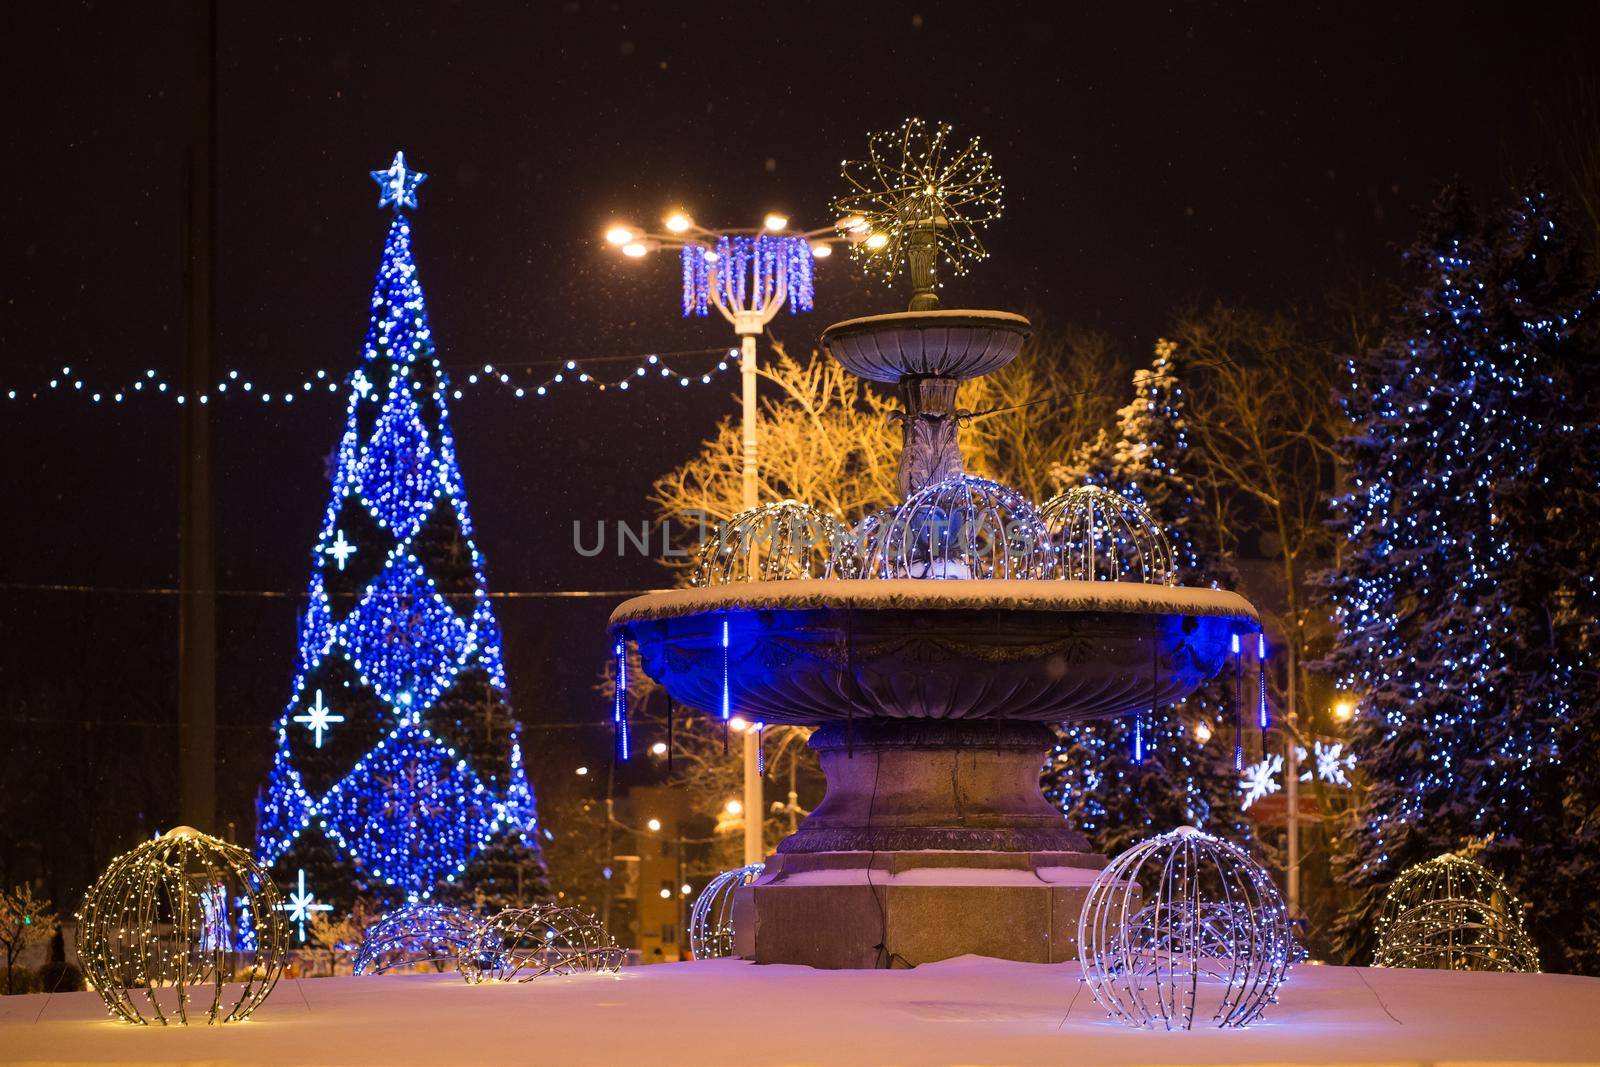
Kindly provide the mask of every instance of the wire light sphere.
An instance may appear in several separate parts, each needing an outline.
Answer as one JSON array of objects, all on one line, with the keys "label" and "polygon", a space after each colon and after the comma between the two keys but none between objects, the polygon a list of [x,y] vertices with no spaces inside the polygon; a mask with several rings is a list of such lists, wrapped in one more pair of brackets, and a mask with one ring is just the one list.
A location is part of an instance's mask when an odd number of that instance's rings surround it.
[{"label": "wire light sphere", "polygon": [[483,920],[459,908],[436,904],[411,904],[390,912],[367,930],[353,963],[353,973],[358,976],[379,975],[392,970],[413,970],[430,965],[437,971],[443,971],[446,965],[459,968],[463,958],[484,926]]},{"label": "wire light sphere", "polygon": [[751,884],[764,869],[764,863],[754,863],[720,873],[708,883],[696,899],[692,907],[689,928],[690,947],[694,960],[730,957],[734,950],[733,904],[735,889]]},{"label": "wire light sphere", "polygon": [[593,915],[576,908],[553,904],[503,910],[484,923],[461,959],[462,974],[471,985],[492,981],[525,983],[547,975],[563,976],[588,973],[617,973],[627,956]]},{"label": "wire light sphere", "polygon": [[1030,579],[1050,577],[1052,554],[1049,536],[1032,504],[1022,494],[997,482],[962,473],[913,492],[887,520],[875,518],[861,528],[860,557],[862,578],[973,579]]},{"label": "wire light sphere", "polygon": [[243,849],[188,827],[179,827],[114,859],[86,895],[79,917],[79,953],[88,979],[113,1015],[135,1024],[183,1025],[202,1019],[208,1024],[243,1021],[267,998],[284,970],[288,944],[288,926],[280,893],[265,870]]},{"label": "wire light sphere", "polygon": [[867,159],[842,162],[840,169],[851,190],[832,202],[841,234],[851,241],[851,252],[867,270],[889,283],[908,265],[915,232],[932,232],[938,256],[958,276],[966,273],[971,263],[989,257],[977,230],[1002,216],[1003,183],[977,137],[958,147],[953,142],[951,126],[943,122],[931,125],[920,118],[909,118],[898,130],[869,133]]},{"label": "wire light sphere", "polygon": [[1522,905],[1498,876],[1474,861],[1452,854],[1445,854],[1405,870],[1391,886],[1378,922],[1376,966],[1532,973],[1540,970],[1538,950],[1524,929]]},{"label": "wire light sphere", "polygon": [[833,558],[849,538],[841,521],[812,505],[790,499],[749,509],[720,524],[702,546],[692,580],[693,585],[700,587],[742,582],[821,578],[834,573]]},{"label": "wire light sphere", "polygon": [[730,310],[759,309],[781,299],[792,314],[810,311],[814,308],[814,257],[810,241],[803,236],[776,234],[721,236],[712,247],[698,242],[685,244],[680,252],[683,281],[682,305],[684,316],[707,316],[713,303]]},{"label": "wire light sphere", "polygon": [[1104,486],[1083,484],[1054,497],[1041,506],[1040,514],[1054,547],[1059,577],[1076,580],[1134,581],[1160,585],[1176,585],[1176,573],[1173,553],[1164,531],[1142,504]]},{"label": "wire light sphere", "polygon": [[1281,898],[1266,871],[1238,847],[1188,826],[1148,839],[1121,854],[1095,878],[1079,920],[1078,945],[1084,976],[1096,1000],[1116,1019],[1142,1028],[1192,1029],[1197,1017],[1220,1027],[1244,1027],[1256,1020],[1274,1000],[1296,951]]}]

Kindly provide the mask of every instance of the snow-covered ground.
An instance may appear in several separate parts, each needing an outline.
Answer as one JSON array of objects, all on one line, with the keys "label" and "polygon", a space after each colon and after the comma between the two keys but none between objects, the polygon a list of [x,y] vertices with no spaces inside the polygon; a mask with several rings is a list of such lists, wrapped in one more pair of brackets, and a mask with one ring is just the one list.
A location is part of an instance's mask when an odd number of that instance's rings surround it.
[{"label": "snow-covered ground", "polygon": [[0,997],[0,1064],[57,1064],[442,1065],[576,1067],[583,1065],[837,1065],[1030,1064],[1079,1067],[1098,1064],[1600,1064],[1600,979],[1299,966],[1266,1019],[1246,1031],[1138,1032],[1106,1019],[1080,983],[1078,965],[1031,965],[967,957],[905,971],[824,971],[723,961],[651,966],[608,976],[544,979],[525,985],[468,987],[452,975],[284,981],[248,1023],[217,1027],[141,1028],[109,1020],[93,993]]}]

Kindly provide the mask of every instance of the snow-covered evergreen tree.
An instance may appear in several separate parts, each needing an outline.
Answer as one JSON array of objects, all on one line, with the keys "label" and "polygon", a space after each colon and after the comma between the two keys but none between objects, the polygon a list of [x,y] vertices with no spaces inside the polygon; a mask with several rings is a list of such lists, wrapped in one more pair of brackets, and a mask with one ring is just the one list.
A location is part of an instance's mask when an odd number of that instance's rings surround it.
[{"label": "snow-covered evergreen tree", "polygon": [[1360,702],[1351,740],[1368,788],[1340,860],[1358,903],[1341,919],[1341,946],[1356,963],[1369,958],[1373,926],[1387,884],[1404,868],[1471,843],[1483,845],[1479,856],[1532,905],[1528,923],[1550,968],[1595,967],[1600,955],[1600,917],[1592,888],[1600,876],[1594,764],[1597,708],[1592,638],[1596,609],[1597,451],[1590,323],[1597,302],[1571,227],[1550,195],[1532,187],[1504,216],[1485,226],[1458,188],[1446,189],[1436,201],[1423,235],[1406,255],[1407,294],[1379,346],[1352,359],[1342,402],[1354,428],[1341,445],[1349,489],[1335,502],[1336,524],[1349,543],[1329,584],[1339,630],[1331,665]]},{"label": "snow-covered evergreen tree", "polygon": [[[1115,853],[1147,835],[1187,824],[1230,836],[1240,835],[1238,776],[1227,744],[1227,682],[1217,679],[1179,704],[1118,719],[1063,727],[1045,774],[1045,791],[1102,852]],[[1220,532],[1196,491],[1190,474],[1181,353],[1171,341],[1158,341],[1152,364],[1133,373],[1133,400],[1118,412],[1115,432],[1100,434],[1062,473],[1074,480],[1107,486],[1142,504],[1168,534],[1180,585],[1232,585],[1233,571],[1222,555]]]},{"label": "snow-covered evergreen tree", "polygon": [[499,904],[546,895],[536,832],[538,818],[507,696],[499,627],[487,594],[483,560],[475,546],[446,403],[449,384],[438,358],[411,249],[410,209],[422,176],[397,157],[391,169],[373,173],[394,212],[373,294],[364,357],[349,379],[347,423],[331,469],[331,495],[311,558],[312,570],[290,699],[276,726],[277,750],[258,820],[257,854],[290,894],[291,917],[302,929],[318,910],[347,911],[360,896],[387,907],[404,900],[486,898]]}]

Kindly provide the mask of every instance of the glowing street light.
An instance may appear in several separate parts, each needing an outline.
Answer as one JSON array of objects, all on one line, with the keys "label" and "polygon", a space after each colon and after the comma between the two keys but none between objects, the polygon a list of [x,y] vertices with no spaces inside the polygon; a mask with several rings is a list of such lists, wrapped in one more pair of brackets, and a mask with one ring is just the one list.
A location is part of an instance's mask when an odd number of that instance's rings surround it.
[{"label": "glowing street light", "polygon": [[1332,715],[1335,721],[1343,723],[1352,720],[1354,713],[1354,703],[1347,699],[1341,699],[1332,706]]},{"label": "glowing street light", "polygon": [[729,816],[736,816],[741,815],[744,809],[743,803],[737,799],[731,799],[726,802],[724,809]]},{"label": "glowing street light", "polygon": [[[630,223],[616,222],[604,233],[608,244],[634,260],[662,249],[678,249],[682,260],[682,308],[685,316],[706,316],[713,307],[732,326],[740,341],[742,429],[742,496],[744,510],[759,506],[757,425],[757,339],[786,304],[792,314],[812,310],[814,262],[830,256],[833,242],[856,242],[865,237],[865,220],[857,218],[860,228],[832,226],[810,231],[791,230],[789,217],[779,212],[766,212],[760,227],[711,229],[699,225],[684,208],[671,210],[662,221],[663,232],[652,232]],[[762,808],[758,731],[737,720],[729,724],[743,733],[744,806],[757,812]],[[744,863],[759,863],[764,852],[760,819],[749,819],[744,830]]]},{"label": "glowing street light", "polygon": [[650,818],[646,824],[648,829],[652,832],[659,832],[663,826],[658,818]]}]

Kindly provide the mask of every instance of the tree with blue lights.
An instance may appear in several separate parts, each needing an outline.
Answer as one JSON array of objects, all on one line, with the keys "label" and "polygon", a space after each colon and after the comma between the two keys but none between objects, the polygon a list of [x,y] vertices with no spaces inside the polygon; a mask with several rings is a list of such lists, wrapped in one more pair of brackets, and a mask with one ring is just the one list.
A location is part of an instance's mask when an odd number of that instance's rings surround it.
[{"label": "tree with blue lights", "polygon": [[[1229,836],[1240,835],[1238,775],[1221,735],[1224,731],[1228,678],[1210,682],[1180,704],[1117,719],[1064,726],[1045,773],[1045,791],[1102,852],[1115,854],[1140,839],[1185,823]],[[1195,487],[1186,424],[1182,358],[1172,341],[1158,341],[1152,365],[1133,373],[1134,399],[1118,412],[1116,428],[1090,442],[1070,472],[1076,479],[1113,488],[1144,506],[1167,533],[1180,585],[1231,585],[1233,570],[1224,557],[1218,525]]]},{"label": "tree with blue lights", "polygon": [[1594,363],[1596,295],[1574,229],[1551,197],[1535,187],[1520,195],[1504,216],[1485,222],[1454,187],[1439,196],[1423,235],[1406,255],[1406,294],[1381,343],[1351,360],[1341,401],[1353,429],[1341,443],[1348,490],[1335,501],[1335,523],[1347,542],[1339,566],[1328,580],[1338,631],[1331,666],[1359,702],[1351,740],[1368,786],[1340,861],[1357,902],[1341,921],[1341,945],[1355,963],[1370,958],[1373,925],[1387,885],[1405,868],[1448,851],[1471,849],[1530,903],[1529,926],[1552,969],[1600,970],[1600,914],[1592,888],[1600,878],[1600,781],[1596,775],[1600,706],[1596,691],[1597,471],[1600,467]]},{"label": "tree with blue lights", "polygon": [[372,173],[393,216],[375,286],[362,361],[349,378],[347,418],[331,472],[331,495],[315,546],[290,698],[276,725],[276,751],[265,796],[259,805],[257,853],[285,889],[299,893],[302,913],[321,902],[346,911],[358,897],[388,905],[407,900],[440,899],[502,903],[546,896],[535,797],[523,765],[517,724],[510,711],[498,626],[486,590],[483,559],[475,546],[446,400],[449,384],[438,358],[411,249],[410,210],[425,174],[408,169],[401,153],[390,168]]}]

